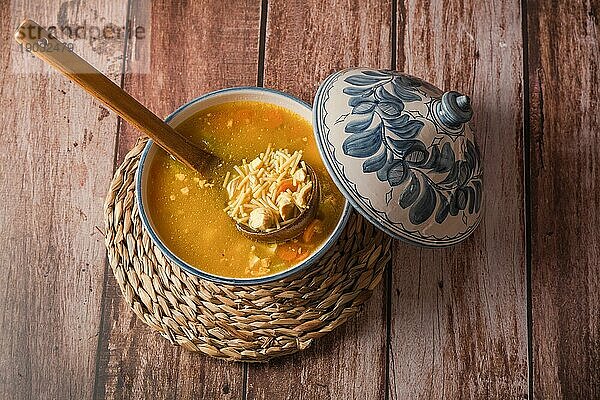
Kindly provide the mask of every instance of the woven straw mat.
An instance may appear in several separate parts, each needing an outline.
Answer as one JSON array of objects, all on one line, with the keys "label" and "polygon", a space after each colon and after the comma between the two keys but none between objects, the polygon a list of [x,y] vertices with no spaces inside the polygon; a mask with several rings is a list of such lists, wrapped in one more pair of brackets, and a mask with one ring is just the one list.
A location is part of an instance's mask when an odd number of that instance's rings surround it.
[{"label": "woven straw mat", "polygon": [[128,154],[114,176],[105,204],[106,243],[110,265],[126,301],[140,319],[172,343],[191,351],[198,351],[217,358],[239,361],[259,362],[305,349],[316,339],[330,332],[357,313],[381,279],[385,266],[389,260],[390,239],[354,212],[341,237],[319,261],[303,271],[276,282],[252,286],[236,286],[217,284],[190,275],[169,261],[153,243],[142,225],[135,199],[135,175],[141,153],[146,141],[141,139]]}]

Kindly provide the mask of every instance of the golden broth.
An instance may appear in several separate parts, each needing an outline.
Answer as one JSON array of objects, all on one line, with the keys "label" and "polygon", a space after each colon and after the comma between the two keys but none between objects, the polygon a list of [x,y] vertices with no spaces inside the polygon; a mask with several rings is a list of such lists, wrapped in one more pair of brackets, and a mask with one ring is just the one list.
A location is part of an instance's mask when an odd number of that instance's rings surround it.
[{"label": "golden broth", "polygon": [[[197,143],[204,142],[212,152],[226,161],[215,174],[214,186],[209,186],[200,175],[171,158],[165,151],[159,150],[149,166],[148,197],[148,213],[161,240],[180,258],[196,268],[215,275],[239,278],[250,278],[278,273],[297,264],[308,256],[323,243],[332,232],[339,221],[344,204],[343,196],[334,185],[322,162],[315,143],[310,123],[298,115],[284,108],[266,103],[247,101],[235,101],[214,106],[199,112],[180,124],[176,129]],[[291,151],[300,150],[304,152],[303,158],[317,173],[321,187],[322,198],[318,216],[320,223],[320,233],[313,230],[288,243],[276,245],[268,245],[249,240],[238,232],[233,221],[223,210],[227,201],[227,194],[222,186],[225,175],[244,159],[250,161],[266,149],[269,143],[275,148],[286,148]],[[260,267],[251,263],[257,259],[268,259],[268,268]]]}]

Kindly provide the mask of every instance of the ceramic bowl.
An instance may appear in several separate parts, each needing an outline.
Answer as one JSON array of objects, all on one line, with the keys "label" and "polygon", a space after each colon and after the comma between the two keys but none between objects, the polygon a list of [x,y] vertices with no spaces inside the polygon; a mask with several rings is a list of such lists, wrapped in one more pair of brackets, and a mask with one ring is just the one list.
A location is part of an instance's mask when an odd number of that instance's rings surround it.
[{"label": "ceramic bowl", "polygon": [[[147,189],[149,166],[159,149],[150,139],[142,153],[136,177],[136,200],[142,222],[152,241],[173,263],[189,273],[214,282],[236,285],[253,285],[276,281],[301,271],[316,262],[331,246],[338,238],[346,224],[351,210],[350,204],[346,200],[342,214],[334,230],[324,243],[310,256],[295,266],[276,274],[257,278],[235,278],[220,276],[208,273],[195,266],[188,264],[171,251],[158,235],[148,214]],[[209,107],[224,103],[235,101],[257,101],[281,106],[299,115],[310,122],[312,118],[312,109],[309,105],[298,99],[285,93],[269,89],[254,87],[236,87],[212,92],[188,102],[169,115],[165,120],[169,125],[176,127],[196,113]]]}]

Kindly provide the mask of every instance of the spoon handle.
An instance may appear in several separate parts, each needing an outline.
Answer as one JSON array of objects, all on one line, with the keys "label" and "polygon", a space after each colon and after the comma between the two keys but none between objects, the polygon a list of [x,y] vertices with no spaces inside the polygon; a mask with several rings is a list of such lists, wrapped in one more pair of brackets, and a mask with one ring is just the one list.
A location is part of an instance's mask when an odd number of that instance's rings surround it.
[{"label": "spoon handle", "polygon": [[164,149],[186,165],[202,173],[210,173],[210,168],[220,164],[220,159],[197,146],[176,131],[125,91],[62,43],[34,21],[28,19],[23,21],[15,33],[15,38],[18,43],[28,46],[30,52],[56,69],[69,79],[74,82],[103,103],[124,119],[151,138]]}]

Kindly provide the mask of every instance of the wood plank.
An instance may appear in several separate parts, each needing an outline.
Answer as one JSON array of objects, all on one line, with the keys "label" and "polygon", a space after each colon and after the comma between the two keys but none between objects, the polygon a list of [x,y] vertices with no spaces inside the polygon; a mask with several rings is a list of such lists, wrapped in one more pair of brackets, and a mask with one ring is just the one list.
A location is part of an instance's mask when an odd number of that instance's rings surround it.
[{"label": "wood plank", "polygon": [[[264,86],[286,91],[311,103],[320,82],[331,72],[347,67],[360,65],[389,68],[391,64],[391,4],[387,2],[369,1],[357,2],[348,0],[330,2],[314,1],[275,1],[268,2]],[[380,285],[361,314],[327,336],[316,341],[313,347],[301,353],[265,364],[248,366],[247,399],[314,399],[318,398],[337,399],[384,399],[385,390],[386,330],[384,285]]]},{"label": "wood plank", "polygon": [[531,202],[531,255],[534,398],[553,399],[565,398],[600,399],[600,229],[600,149],[600,119],[598,112],[600,101],[600,37],[599,32],[600,2],[528,1],[527,5],[529,49],[530,150]]},{"label": "wood plank", "polygon": [[473,124],[483,157],[486,199],[484,220],[472,237],[456,247],[440,250],[420,249],[400,243],[394,248],[390,361],[390,399],[417,398],[421,399],[456,398],[527,398],[527,376],[526,279],[523,209],[522,70],[522,50],[520,6],[517,0],[488,1],[454,1],[436,2],[411,0],[398,3],[398,69],[423,78],[447,90],[458,90],[472,96],[475,112]]},{"label": "wood plank", "polygon": [[[0,254],[4,278],[0,295],[0,399],[83,399],[92,397],[100,315],[100,307],[105,268],[105,251],[102,234],[96,228],[103,225],[102,206],[111,175],[117,119],[80,89],[71,84],[59,74],[46,69],[41,61],[19,51],[12,37],[12,31],[27,15],[45,26],[82,24],[85,19],[88,27],[109,23],[124,26],[126,15],[125,3],[92,1],[81,4],[73,2],[46,2],[43,7],[34,1],[16,0],[0,8],[1,34],[0,48],[2,52],[0,83],[0,125],[2,129],[0,163],[1,188],[0,232],[4,241]],[[94,41],[79,39],[74,42],[75,50],[119,83],[123,51],[122,42],[101,39]]]},{"label": "wood plank", "polygon": [[[152,1],[151,50],[150,74],[126,74],[125,87],[130,93],[158,115],[165,117],[185,103],[205,93],[219,89],[238,86],[255,86],[257,82],[259,30],[260,22],[260,5],[259,1],[245,0],[237,2],[234,7],[223,1],[211,0],[188,4],[163,0],[159,2]],[[126,125],[119,137],[118,156],[118,164],[133,146],[140,134]],[[132,0],[135,8],[142,10],[149,0]]]},{"label": "wood plank", "polygon": [[[127,74],[125,81],[125,89],[160,116],[165,116],[182,104],[209,91],[230,86],[255,85],[257,81],[260,3],[251,1],[239,2],[234,8],[222,1],[193,2],[183,3],[163,1],[151,1],[151,74]],[[145,398],[164,399],[187,398],[242,398],[243,366],[218,360],[199,354],[194,354],[173,346],[136,318],[124,301],[111,272],[107,283],[98,368],[96,398]],[[118,164],[133,145],[140,134],[129,126],[124,125],[119,137]],[[132,7],[132,19],[136,18],[136,10],[143,10],[144,0],[135,0]]]}]

